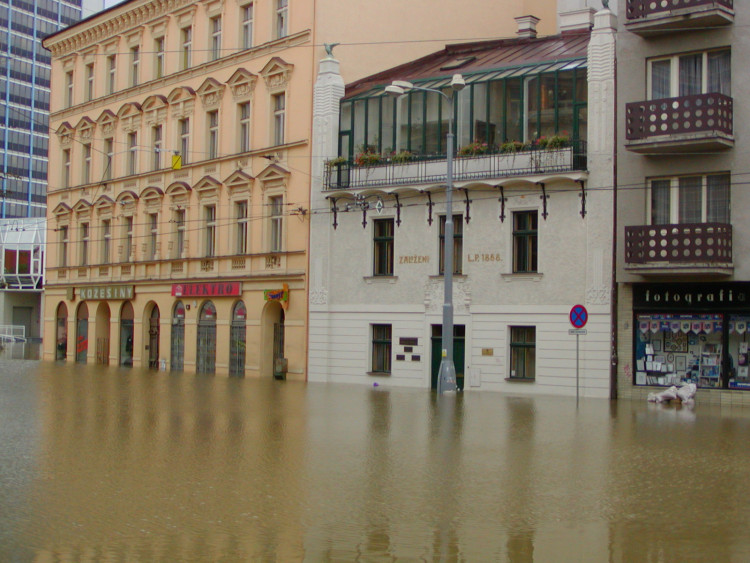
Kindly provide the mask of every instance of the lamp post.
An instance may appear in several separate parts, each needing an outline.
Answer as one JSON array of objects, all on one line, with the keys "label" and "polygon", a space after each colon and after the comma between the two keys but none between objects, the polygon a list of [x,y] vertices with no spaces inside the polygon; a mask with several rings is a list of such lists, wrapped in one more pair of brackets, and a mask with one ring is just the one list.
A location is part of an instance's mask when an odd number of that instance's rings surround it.
[{"label": "lamp post", "polygon": [[[444,240],[444,296],[442,330],[442,357],[438,377],[437,391],[439,395],[445,392],[456,392],[456,374],[453,356],[453,275],[454,249],[454,227],[452,213],[453,183],[453,162],[454,144],[453,121],[453,95],[449,95],[441,90],[416,86],[409,82],[397,80],[385,88],[387,94],[393,96],[401,96],[412,90],[417,90],[436,93],[444,97],[449,103],[449,126],[447,138],[447,152],[446,159],[447,163],[446,184],[446,212]],[[466,86],[461,74],[454,74],[449,85],[453,93],[460,91]]]}]

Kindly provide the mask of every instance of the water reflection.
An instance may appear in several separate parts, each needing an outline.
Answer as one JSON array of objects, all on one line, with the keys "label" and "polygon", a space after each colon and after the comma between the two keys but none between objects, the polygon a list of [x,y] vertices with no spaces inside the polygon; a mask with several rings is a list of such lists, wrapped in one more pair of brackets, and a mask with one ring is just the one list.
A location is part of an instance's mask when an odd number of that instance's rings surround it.
[{"label": "water reflection", "polygon": [[206,561],[222,560],[613,561],[749,560],[748,495],[744,486],[750,463],[745,441],[750,434],[750,409],[722,409],[698,403],[693,409],[639,403],[574,400],[473,393],[439,398],[421,390],[216,378],[101,367],[0,361],[0,560],[38,561],[163,560]]}]

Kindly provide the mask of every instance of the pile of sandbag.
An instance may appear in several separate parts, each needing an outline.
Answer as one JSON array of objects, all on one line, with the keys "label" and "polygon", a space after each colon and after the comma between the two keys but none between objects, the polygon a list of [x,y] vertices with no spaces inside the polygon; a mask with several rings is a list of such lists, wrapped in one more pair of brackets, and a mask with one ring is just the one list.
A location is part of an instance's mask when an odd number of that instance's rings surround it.
[{"label": "pile of sandbag", "polygon": [[659,393],[649,393],[647,401],[651,402],[660,403],[670,402],[678,399],[683,403],[689,403],[694,401],[694,398],[697,391],[697,386],[693,383],[687,383],[689,384],[684,384],[679,388],[672,386],[665,390]]}]

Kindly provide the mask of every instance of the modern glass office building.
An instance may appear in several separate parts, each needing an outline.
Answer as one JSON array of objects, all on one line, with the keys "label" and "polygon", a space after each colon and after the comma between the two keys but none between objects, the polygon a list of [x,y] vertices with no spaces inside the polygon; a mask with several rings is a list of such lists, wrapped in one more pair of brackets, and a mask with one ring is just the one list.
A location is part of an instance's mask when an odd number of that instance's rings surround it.
[{"label": "modern glass office building", "polygon": [[0,218],[45,217],[47,183],[48,119],[50,92],[50,54],[41,46],[41,40],[49,34],[79,21],[87,15],[82,6],[82,0],[0,0]]}]

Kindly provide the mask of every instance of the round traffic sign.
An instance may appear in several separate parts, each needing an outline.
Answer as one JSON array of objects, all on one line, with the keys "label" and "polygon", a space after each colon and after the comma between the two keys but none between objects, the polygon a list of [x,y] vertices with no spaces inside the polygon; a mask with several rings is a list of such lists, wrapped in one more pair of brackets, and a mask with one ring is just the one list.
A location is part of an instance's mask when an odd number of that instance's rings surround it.
[{"label": "round traffic sign", "polygon": [[582,328],[586,325],[588,318],[588,313],[586,309],[583,305],[576,305],[572,307],[570,312],[569,317],[571,324],[576,328]]}]

